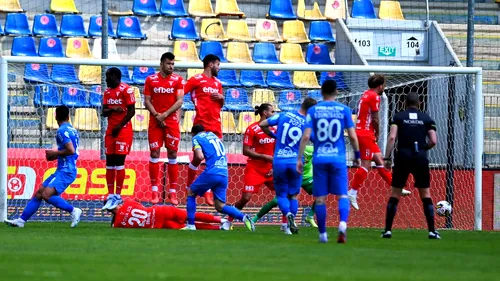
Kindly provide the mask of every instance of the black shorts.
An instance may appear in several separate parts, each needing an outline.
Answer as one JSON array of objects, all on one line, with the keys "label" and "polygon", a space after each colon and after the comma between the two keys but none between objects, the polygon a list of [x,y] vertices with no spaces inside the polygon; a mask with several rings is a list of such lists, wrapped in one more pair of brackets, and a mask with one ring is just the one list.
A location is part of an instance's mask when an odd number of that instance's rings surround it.
[{"label": "black shorts", "polygon": [[395,161],[393,169],[392,181],[391,186],[397,188],[402,188],[406,186],[407,181],[409,174],[412,174],[415,181],[415,187],[420,188],[430,188],[430,175],[429,162],[426,156],[409,156],[402,153],[400,154],[396,154]]}]

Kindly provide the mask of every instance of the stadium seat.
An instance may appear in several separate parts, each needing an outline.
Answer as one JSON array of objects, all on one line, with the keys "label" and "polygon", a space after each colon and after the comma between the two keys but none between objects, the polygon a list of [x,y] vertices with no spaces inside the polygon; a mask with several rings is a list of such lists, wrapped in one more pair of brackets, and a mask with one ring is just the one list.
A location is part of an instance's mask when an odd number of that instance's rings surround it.
[{"label": "stadium seat", "polygon": [[273,91],[268,89],[256,89],[253,91],[252,100],[252,105],[255,106],[265,103],[275,104],[276,101],[275,96]]},{"label": "stadium seat", "polygon": [[191,128],[193,127],[193,122],[197,112],[189,110],[188,111],[184,111],[184,115],[182,123],[182,127],[185,132],[191,132]]},{"label": "stadium seat", "polygon": [[34,98],[33,102],[36,107],[44,106],[47,107],[55,107],[61,105],[61,100],[58,89],[55,85],[49,84],[36,85],[35,90]]},{"label": "stadium seat", "polygon": [[245,89],[232,88],[230,88],[226,90],[225,95],[225,109],[232,111],[248,111],[253,109],[253,107],[249,105],[248,94]]},{"label": "stadium seat", "polygon": [[74,0],[51,0],[50,9],[51,13],[79,13],[78,9],[76,7]]},{"label": "stadium seat", "polygon": [[198,35],[196,28],[195,21],[191,18],[175,18],[172,25],[170,38],[174,39],[193,40],[199,40],[200,38]]},{"label": "stadium seat", "polygon": [[223,47],[221,43],[219,42],[203,41],[205,42],[201,42],[200,49],[200,58],[202,61],[204,57],[209,54],[213,54],[219,57],[220,58],[220,62],[228,62],[224,55],[223,51]]},{"label": "stadium seat", "polygon": [[13,35],[17,36],[22,35],[31,35],[31,32],[29,26],[27,15],[23,13],[9,13],[6,17],[5,27],[4,31],[6,35]]},{"label": "stadium seat", "polygon": [[379,11],[379,18],[382,19],[403,20],[404,20],[404,18],[401,7],[399,1],[382,1],[380,2]]},{"label": "stadium seat", "polygon": [[346,16],[346,9],[345,5],[344,0],[326,0],[325,9],[325,17],[329,20],[335,20],[340,18],[345,20]]},{"label": "stadium seat", "polygon": [[92,56],[88,42],[88,40],[84,38],[68,38],[67,42],[66,51],[66,56],[69,58],[92,58]]},{"label": "stadium seat", "polygon": [[37,82],[48,83],[52,81],[49,77],[49,73],[47,64],[38,64],[34,63],[32,64],[26,64],[24,74],[24,81],[27,82]]},{"label": "stadium seat", "polygon": [[309,64],[334,64],[331,60],[329,50],[327,45],[323,44],[309,44],[308,47],[306,55],[306,62]]},{"label": "stadium seat", "polygon": [[5,13],[14,12],[23,12],[23,10],[21,7],[19,0],[2,0],[0,3],[0,12],[7,12]]},{"label": "stadium seat", "polygon": [[220,70],[217,77],[221,82],[223,87],[240,87],[241,85],[238,78],[237,77],[236,71],[232,69],[223,69],[221,70]]},{"label": "stadium seat", "polygon": [[184,17],[188,16],[188,13],[187,13],[182,0],[162,0],[161,2],[160,11],[161,15],[171,17]]},{"label": "stadium seat", "polygon": [[291,80],[290,73],[286,71],[268,71],[266,81],[269,87],[284,88],[294,88],[294,86]]},{"label": "stadium seat", "polygon": [[318,101],[322,101],[323,99],[321,92],[321,90],[309,90],[307,94],[309,98],[310,97],[313,98]]},{"label": "stadium seat", "polygon": [[[91,37],[101,37],[102,35],[102,16],[99,15],[95,15],[90,17],[89,24],[88,35]],[[108,17],[108,36],[114,38],[116,38],[116,33],[113,27],[113,25],[111,17]]]},{"label": "stadium seat", "polygon": [[11,50],[11,55],[14,56],[38,56],[38,54],[36,50],[35,41],[33,37],[14,37],[13,40]]},{"label": "stadium seat", "polygon": [[221,113],[222,133],[225,134],[237,134],[238,132],[237,127],[236,129],[236,124],[233,113],[232,112],[222,111]]},{"label": "stadium seat", "polygon": [[294,11],[291,0],[271,0],[271,2],[269,8],[268,16],[269,18],[285,20],[294,19],[298,18],[297,17]]},{"label": "stadium seat", "polygon": [[145,83],[145,79],[150,75],[155,74],[155,69],[151,67],[140,67],[136,66],[133,70],[132,79],[134,83],[135,84],[142,85]]},{"label": "stadium seat", "polygon": [[101,68],[102,67],[98,66],[80,65],[79,68],[78,78],[82,84],[87,84],[94,85],[101,84]]},{"label": "stadium seat", "polygon": [[58,83],[67,84],[76,84],[80,83],[73,65],[54,64],[52,67],[51,78],[54,82]]},{"label": "stadium seat", "polygon": [[87,93],[83,87],[77,86],[79,87],[76,86],[72,87],[64,87],[62,90],[62,103],[67,106],[69,107],[73,107],[77,108],[82,107],[89,107],[90,105],[87,100]]},{"label": "stadium seat", "polygon": [[278,64],[281,62],[278,59],[278,58],[275,46],[273,43],[264,42],[262,43],[256,43],[254,44],[253,53],[253,61],[257,63]]},{"label": "stadium seat", "polygon": [[54,37],[44,37],[40,39],[38,51],[38,55],[42,57],[65,57],[64,53],[62,43],[60,38]]},{"label": "stadium seat", "polygon": [[254,39],[250,34],[248,26],[246,20],[234,20],[230,19],[227,23],[227,35],[229,40],[239,41],[246,42],[250,42],[254,41]]},{"label": "stadium seat", "polygon": [[292,43],[309,43],[310,41],[308,38],[305,28],[304,23],[300,20],[294,20],[290,21],[285,21],[283,24],[283,39],[285,42]]},{"label": "stadium seat", "polygon": [[322,41],[335,42],[335,37],[334,39],[332,28],[329,22],[327,21],[313,21],[310,23],[309,32],[309,39],[312,41]]},{"label": "stadium seat", "polygon": [[280,60],[281,62],[287,64],[304,64],[306,63],[303,56],[302,50],[300,44],[288,43],[283,43],[282,45],[281,43]]},{"label": "stadium seat", "polygon": [[204,72],[204,70],[202,69],[188,69],[187,72],[187,77],[188,79],[198,74],[200,74]]},{"label": "stadium seat", "polygon": [[306,10],[305,4],[305,0],[298,0],[297,9],[297,15],[299,19],[308,20],[325,20],[326,18],[321,12],[321,11],[317,2],[313,2],[313,9],[311,10]]},{"label": "stadium seat", "polygon": [[149,121],[150,115],[148,110],[146,109],[139,109],[135,111],[135,115],[132,119],[132,126],[134,131],[139,132],[143,131],[147,131],[149,126]]},{"label": "stadium seat", "polygon": [[264,19],[258,19],[255,26],[255,36],[258,41],[265,42],[281,42],[282,40],[278,28],[276,21],[272,20]]},{"label": "stadium seat", "polygon": [[119,18],[117,29],[117,37],[123,39],[137,39],[146,40],[147,36],[142,32],[139,19],[137,17],[133,16],[124,16]]},{"label": "stadium seat", "polygon": [[75,113],[74,123],[73,125],[75,129],[85,131],[99,131],[100,129],[100,123],[98,117],[97,110],[92,108],[76,108]]},{"label": "stadium seat", "polygon": [[320,88],[320,86],[317,79],[316,74],[314,71],[295,71],[293,75],[293,84],[294,84],[296,88],[304,88],[309,89],[316,88]]},{"label": "stadium seat", "polygon": [[[112,39],[108,39],[108,59],[111,59],[120,60],[120,56],[119,56],[116,44],[116,40]],[[102,39],[100,38],[95,38],[93,43],[92,52],[92,57],[99,59],[102,57]]]},{"label": "stadium seat", "polygon": [[109,66],[111,67],[115,67],[119,69],[122,75],[121,82],[131,85],[131,84],[135,84],[134,83],[130,77],[130,74],[127,66]]},{"label": "stadium seat", "polygon": [[211,2],[211,0],[190,0],[189,2],[188,11],[191,16],[196,17],[215,17],[216,15],[213,10]]},{"label": "stadium seat", "polygon": [[142,16],[159,16],[160,14],[157,7],[156,0],[134,0],[132,8],[132,10],[135,15]]},{"label": "stadium seat", "polygon": [[262,87],[266,88],[267,86],[264,79],[263,72],[259,70],[241,70],[240,73],[240,81],[242,85],[242,86],[247,87],[256,87],[254,86]]},{"label": "stadium seat", "polygon": [[142,96],[141,92],[138,87],[131,87],[134,91],[134,96],[136,101],[135,106],[135,108],[143,109],[145,108],[143,94]]},{"label": "stadium seat", "polygon": [[0,24],[0,36],[6,35],[5,34],[2,26]]},{"label": "stadium seat", "polygon": [[201,25],[201,36],[202,40],[221,41],[226,41],[229,39],[228,38],[224,30],[222,22],[220,19],[203,19]]},{"label": "stadium seat", "polygon": [[238,5],[236,0],[216,0],[216,5],[215,12],[217,16],[234,16],[245,17],[245,15],[240,9]]},{"label": "stadium seat", "polygon": [[174,46],[174,54],[176,58],[177,61],[190,62],[200,62],[198,55],[197,49],[194,41],[175,41]]},{"label": "stadium seat", "polygon": [[60,29],[60,32],[62,36],[73,37],[84,37],[88,35],[86,30],[85,29],[84,21],[82,16],[80,15],[66,14],[62,16],[62,17]]},{"label": "stadium seat", "polygon": [[102,87],[99,85],[95,85],[94,87],[93,85],[89,94],[89,100],[90,106],[95,108],[99,108],[102,106],[103,96]]},{"label": "stadium seat", "polygon": [[352,4],[351,15],[354,18],[372,19],[376,19],[377,18],[372,0],[354,0]]},{"label": "stadium seat", "polygon": [[278,106],[280,110],[285,111],[290,111],[297,110],[300,108],[301,100],[301,92],[298,90],[283,90],[279,92],[279,97]]},{"label": "stadium seat", "polygon": [[247,43],[243,42],[230,42],[228,43],[227,52],[227,59],[229,62],[236,63],[254,63],[251,57],[249,48]]},{"label": "stadium seat", "polygon": [[254,111],[249,111],[247,112],[241,112],[239,113],[238,126],[237,128],[240,133],[245,133],[245,132],[249,125],[254,124],[252,123],[256,122],[258,117],[256,116]]},{"label": "stadium seat", "polygon": [[320,82],[321,86],[326,80],[335,80],[337,84],[337,89],[339,90],[343,90],[348,89],[348,86],[345,84],[342,72],[321,72],[320,77]]},{"label": "stadium seat", "polygon": [[59,36],[60,34],[59,30],[58,29],[56,19],[54,15],[52,14],[38,14],[34,16],[32,32],[34,36]]},{"label": "stadium seat", "polygon": [[[46,128],[49,129],[57,130],[59,127],[58,123],[55,117],[55,108],[53,107],[49,108],[48,108],[47,112],[46,121]],[[70,124],[71,122],[71,115],[70,117]]]},{"label": "stadium seat", "polygon": [[189,93],[187,93],[184,95],[182,109],[185,110],[195,110],[194,105],[191,99],[191,94]]}]

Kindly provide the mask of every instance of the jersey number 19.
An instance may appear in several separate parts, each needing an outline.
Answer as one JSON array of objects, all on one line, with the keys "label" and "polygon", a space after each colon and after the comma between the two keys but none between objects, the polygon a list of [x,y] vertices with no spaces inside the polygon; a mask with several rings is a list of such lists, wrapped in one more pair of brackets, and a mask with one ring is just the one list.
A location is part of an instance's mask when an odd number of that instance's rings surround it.
[{"label": "jersey number 19", "polygon": [[302,131],[299,127],[294,127],[290,128],[290,124],[288,123],[284,123],[283,126],[284,126],[284,130],[282,134],[281,141],[282,144],[285,145],[287,144],[287,137],[291,139],[293,141],[287,145],[291,147],[292,147],[296,144],[299,143],[302,137]]}]

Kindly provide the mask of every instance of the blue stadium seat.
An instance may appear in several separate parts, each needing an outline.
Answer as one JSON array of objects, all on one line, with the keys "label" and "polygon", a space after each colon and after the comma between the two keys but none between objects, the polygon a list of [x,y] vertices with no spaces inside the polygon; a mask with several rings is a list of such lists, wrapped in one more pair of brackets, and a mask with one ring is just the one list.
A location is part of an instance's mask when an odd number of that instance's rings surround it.
[{"label": "blue stadium seat", "polygon": [[56,17],[52,14],[37,14],[34,18],[32,31],[35,36],[58,36],[61,34],[60,33],[57,26]]},{"label": "blue stadium seat", "polygon": [[344,90],[348,89],[348,86],[345,84],[342,72],[321,72],[320,79],[320,84],[322,85],[324,81],[331,80],[335,80],[337,84],[337,89],[340,90]]},{"label": "blue stadium seat", "polygon": [[37,82],[48,83],[52,81],[49,77],[49,73],[47,64],[26,64],[24,74],[24,81],[27,82]]},{"label": "blue stadium seat", "polygon": [[354,0],[352,7],[351,16],[354,18],[373,19],[377,19],[377,18],[372,0]]},{"label": "blue stadium seat", "polygon": [[322,93],[321,95],[321,90],[309,90],[308,93],[308,97],[310,97],[316,99],[318,101],[319,101],[323,100]]},{"label": "blue stadium seat", "polygon": [[237,87],[241,86],[241,83],[239,81],[235,70],[231,70],[223,69],[225,70],[220,70],[217,77],[221,82],[223,87]]},{"label": "blue stadium seat", "polygon": [[182,0],[162,0],[161,3],[160,9],[160,13],[164,16],[173,17],[187,17],[188,15],[185,8],[184,4]]},{"label": "blue stadium seat", "polygon": [[297,16],[294,9],[292,5],[292,1],[290,0],[271,0],[271,1],[268,14],[269,18],[276,19],[281,19],[285,20],[290,19],[297,19]]},{"label": "blue stadium seat", "polygon": [[58,88],[54,85],[50,84],[40,84],[42,85],[37,85],[35,88],[34,101],[34,105],[37,107],[43,106],[50,107],[55,107],[61,105],[61,99],[60,97]]},{"label": "blue stadium seat", "polygon": [[289,111],[298,110],[300,109],[301,101],[301,92],[298,90],[283,90],[279,92],[279,97],[278,106],[280,110],[285,111]]},{"label": "blue stadium seat", "polygon": [[82,37],[87,36],[87,33],[85,29],[84,22],[84,21],[81,15],[75,14],[64,14],[62,17],[61,23],[60,30],[62,36],[75,37]]},{"label": "blue stadium seat", "polygon": [[195,110],[194,104],[193,103],[191,99],[191,95],[190,93],[186,93],[184,96],[182,108],[184,110]]},{"label": "blue stadium seat", "polygon": [[267,87],[267,85],[264,79],[263,72],[258,70],[241,70],[240,73],[240,81],[243,86],[248,87],[252,87],[257,86],[265,88]]},{"label": "blue stadium seat", "polygon": [[294,86],[292,82],[290,72],[284,71],[268,71],[267,76],[267,80],[266,80],[269,87],[286,88],[294,88]]},{"label": "blue stadium seat", "polygon": [[8,35],[31,35],[31,32],[29,26],[27,15],[23,13],[10,13],[6,15],[5,30],[5,34]]},{"label": "blue stadium seat", "polygon": [[313,21],[310,23],[309,32],[309,39],[312,41],[322,41],[335,42],[335,37],[334,39],[332,28],[329,22],[327,21]]},{"label": "blue stadium seat", "polygon": [[0,36],[6,35],[5,34],[5,33],[2,26],[0,24]]},{"label": "blue stadium seat", "polygon": [[171,34],[171,38],[174,39],[194,40],[198,40],[200,39],[196,29],[195,21],[191,18],[175,18],[172,25]]},{"label": "blue stadium seat", "polygon": [[44,37],[40,39],[38,51],[38,55],[42,57],[65,57],[64,53],[62,43],[60,39],[56,37]]},{"label": "blue stadium seat", "polygon": [[54,82],[58,83],[69,84],[76,84],[80,83],[73,65],[68,65],[54,64],[52,67],[51,78]]},{"label": "blue stadium seat", "polygon": [[277,54],[276,49],[273,43],[255,43],[254,46],[253,52],[253,56],[252,58],[254,62],[258,63],[279,64],[280,62]]},{"label": "blue stadium seat", "polygon": [[254,111],[253,107],[249,104],[248,94],[246,90],[237,88],[231,88],[226,90],[225,95],[225,108],[226,110],[235,111]]},{"label": "blue stadium seat", "polygon": [[143,40],[147,39],[146,35],[142,32],[139,19],[137,17],[133,16],[123,16],[119,18],[117,29],[117,36],[118,38],[129,39],[139,39]]},{"label": "blue stadium seat", "polygon": [[150,75],[155,74],[155,69],[151,67],[139,67],[135,66],[133,70],[132,79],[134,83],[135,84],[144,85],[145,81],[146,78]]},{"label": "blue stadium seat", "polygon": [[11,55],[14,56],[38,56],[38,54],[36,50],[35,41],[33,37],[15,37],[13,40],[11,50]]},{"label": "blue stadium seat", "polygon": [[130,77],[130,74],[128,68],[125,66],[113,66],[117,68],[121,71],[122,76],[121,80],[122,82],[131,85],[129,84],[134,84],[134,83]]},{"label": "blue stadium seat", "polygon": [[93,85],[89,94],[89,102],[91,107],[100,108],[102,105],[102,100],[103,96],[102,89],[100,85]]},{"label": "blue stadium seat", "polygon": [[309,44],[308,47],[306,55],[306,62],[309,64],[333,64],[330,57],[328,46],[324,44]]},{"label": "blue stadium seat", "polygon": [[202,41],[200,47],[200,59],[203,60],[203,59],[206,55],[211,54],[217,55],[220,59],[220,62],[224,62],[224,63],[228,62],[224,55],[223,51],[223,47],[221,43],[221,42],[206,41]]},{"label": "blue stadium seat", "polygon": [[156,0],[134,0],[133,4],[132,11],[135,15],[142,16],[159,16],[160,14],[157,7]]},{"label": "blue stadium seat", "polygon": [[[98,15],[95,15],[90,17],[89,26],[89,31],[88,29],[89,36],[94,37],[101,37],[102,35],[102,16]],[[116,38],[116,33],[113,27],[113,25],[111,17],[108,17],[108,36],[114,38]]]},{"label": "blue stadium seat", "polygon": [[74,86],[76,87],[64,87],[62,91],[62,103],[67,106],[70,107],[89,107],[90,105],[88,101],[87,100],[87,93],[83,87],[79,86]]},{"label": "blue stadium seat", "polygon": [[29,96],[28,92],[22,91],[13,91],[8,93],[8,104],[12,106],[29,106]]}]

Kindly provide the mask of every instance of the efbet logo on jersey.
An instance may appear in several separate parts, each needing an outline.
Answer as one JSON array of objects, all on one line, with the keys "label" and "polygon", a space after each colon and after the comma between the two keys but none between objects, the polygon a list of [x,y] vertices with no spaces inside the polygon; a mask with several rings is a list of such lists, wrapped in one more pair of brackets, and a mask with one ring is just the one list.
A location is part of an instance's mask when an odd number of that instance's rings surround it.
[{"label": "efbet logo on jersey", "polygon": [[170,94],[174,93],[174,88],[155,87],[153,90],[154,93],[157,94]]},{"label": "efbet logo on jersey", "polygon": [[275,143],[275,139],[273,138],[263,138],[265,139],[260,139],[259,142],[261,144],[270,144]]},{"label": "efbet logo on jersey", "polygon": [[215,89],[211,87],[203,87],[203,91],[204,93],[217,94],[219,93],[219,89]]},{"label": "efbet logo on jersey", "polygon": [[111,98],[107,100],[107,104],[110,105],[122,105],[123,103],[124,102],[120,99],[113,99]]}]

